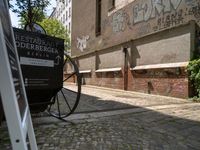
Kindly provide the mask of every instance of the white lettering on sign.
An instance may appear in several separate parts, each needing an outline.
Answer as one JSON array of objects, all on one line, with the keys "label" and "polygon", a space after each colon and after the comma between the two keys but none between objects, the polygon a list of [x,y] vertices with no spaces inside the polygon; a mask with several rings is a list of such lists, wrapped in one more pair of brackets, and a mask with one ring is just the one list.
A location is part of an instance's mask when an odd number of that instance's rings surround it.
[{"label": "white lettering on sign", "polygon": [[37,58],[20,57],[20,64],[23,65],[39,66],[48,67],[54,67],[54,61],[52,60],[36,59]]}]

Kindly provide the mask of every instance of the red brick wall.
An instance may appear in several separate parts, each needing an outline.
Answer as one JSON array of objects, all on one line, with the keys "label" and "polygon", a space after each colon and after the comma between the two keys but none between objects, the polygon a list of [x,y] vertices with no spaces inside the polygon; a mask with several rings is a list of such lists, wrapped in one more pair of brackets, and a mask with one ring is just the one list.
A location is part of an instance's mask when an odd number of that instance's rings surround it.
[{"label": "red brick wall", "polygon": [[[169,69],[159,69],[131,71],[129,68],[128,75],[128,81],[127,90],[129,91],[133,91],[152,94],[168,96],[182,98],[188,98],[190,94],[190,89],[187,72],[186,72],[185,68],[173,68]],[[90,72],[92,73],[83,74],[83,83],[87,85],[93,85],[97,86],[113,88],[118,89],[124,89],[124,75],[123,71],[119,72],[106,72],[100,73]]]},{"label": "red brick wall", "polygon": [[187,98],[189,95],[189,84],[186,71],[185,72],[185,68],[175,68],[171,69],[159,69],[147,70],[133,71],[129,71],[128,78],[129,82],[128,83],[128,90],[152,94],[153,94],[176,97],[181,98]]}]

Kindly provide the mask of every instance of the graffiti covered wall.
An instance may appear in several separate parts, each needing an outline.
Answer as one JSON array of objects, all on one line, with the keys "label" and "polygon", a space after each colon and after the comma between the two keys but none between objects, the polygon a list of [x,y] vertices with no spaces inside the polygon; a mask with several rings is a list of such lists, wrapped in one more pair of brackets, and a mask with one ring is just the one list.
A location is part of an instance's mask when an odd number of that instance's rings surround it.
[{"label": "graffiti covered wall", "polygon": [[137,0],[130,4],[126,7],[114,13],[113,14],[111,20],[111,25],[114,33],[119,32],[125,32],[125,30],[134,30],[135,36],[135,37],[139,37],[143,35],[151,33],[172,27],[180,25],[186,23],[190,20],[196,20],[197,23],[200,24],[200,1],[194,0]]},{"label": "graffiti covered wall", "polygon": [[[115,11],[109,12],[107,4],[107,1],[102,1],[101,34],[98,36],[95,35],[96,19],[95,13],[96,11],[94,7],[95,2],[88,0],[74,0],[73,2],[74,10],[73,14],[74,14],[72,34],[72,53],[75,55],[82,55],[89,52],[96,51],[101,49],[105,49],[128,41],[137,39],[141,37],[172,28],[185,24],[192,20],[194,20],[200,27],[200,0],[135,0],[129,3],[124,7]],[[87,4],[87,8],[80,7],[85,5]]]}]

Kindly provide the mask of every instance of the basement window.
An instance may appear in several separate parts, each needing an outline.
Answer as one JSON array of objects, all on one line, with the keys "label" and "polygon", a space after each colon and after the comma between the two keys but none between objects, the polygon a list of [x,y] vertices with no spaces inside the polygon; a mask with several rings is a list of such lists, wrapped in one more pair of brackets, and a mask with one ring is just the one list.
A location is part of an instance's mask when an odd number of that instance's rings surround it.
[{"label": "basement window", "polygon": [[78,72],[81,74],[91,73],[91,70],[82,70]]},{"label": "basement window", "polygon": [[119,68],[109,68],[103,69],[99,69],[95,71],[96,73],[105,72],[114,72],[121,71],[121,67]]},{"label": "basement window", "polygon": [[152,69],[156,69],[171,68],[182,67],[186,67],[188,64],[188,62],[176,62],[178,63],[173,63],[159,64],[145,65],[137,66],[133,68],[131,68],[129,69],[134,71],[135,70]]}]

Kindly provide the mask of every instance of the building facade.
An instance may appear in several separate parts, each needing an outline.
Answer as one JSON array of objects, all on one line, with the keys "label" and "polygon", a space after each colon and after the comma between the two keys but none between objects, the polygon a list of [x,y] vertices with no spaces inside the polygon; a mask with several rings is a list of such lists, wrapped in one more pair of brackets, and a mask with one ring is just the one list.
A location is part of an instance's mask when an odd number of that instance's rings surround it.
[{"label": "building facade", "polygon": [[83,77],[83,83],[85,84],[108,87],[140,92],[156,94],[177,97],[185,98],[191,95],[190,85],[186,68],[188,62],[192,59],[195,52],[199,53],[200,41],[198,41],[200,34],[199,30],[200,22],[200,2],[196,0],[110,0],[72,0],[73,9],[72,30],[72,55],[76,60]]},{"label": "building facade", "polygon": [[60,21],[64,26],[67,30],[70,36],[70,40],[71,38],[71,32],[72,24],[71,26],[72,18],[72,0],[56,0],[56,6],[53,10],[53,11],[50,16],[50,18],[54,18]]}]

